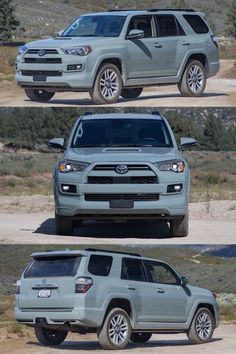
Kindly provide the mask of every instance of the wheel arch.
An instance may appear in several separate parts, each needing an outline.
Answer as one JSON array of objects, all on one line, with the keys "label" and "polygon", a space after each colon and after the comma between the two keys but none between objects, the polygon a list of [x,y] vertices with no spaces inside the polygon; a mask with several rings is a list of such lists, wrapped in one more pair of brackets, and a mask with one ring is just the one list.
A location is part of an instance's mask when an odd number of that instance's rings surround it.
[{"label": "wheel arch", "polygon": [[189,323],[189,329],[191,325],[195,315],[198,310],[202,308],[207,308],[211,313],[213,317],[214,321],[215,328],[217,325],[217,315],[213,304],[205,302],[200,302],[195,308],[195,309],[192,314],[191,319]]},{"label": "wheel arch", "polygon": [[180,79],[181,79],[184,73],[187,66],[190,62],[191,61],[196,60],[200,62],[201,62],[204,67],[206,71],[206,75],[208,78],[209,70],[209,66],[208,59],[206,54],[202,52],[196,52],[198,53],[193,53],[189,54],[189,55],[186,59],[181,71]]},{"label": "wheel arch", "polygon": [[103,323],[106,318],[109,312],[114,308],[120,308],[122,309],[129,315],[132,326],[133,328],[133,312],[131,303],[129,299],[119,297],[115,297],[110,300],[108,304],[103,318]]}]

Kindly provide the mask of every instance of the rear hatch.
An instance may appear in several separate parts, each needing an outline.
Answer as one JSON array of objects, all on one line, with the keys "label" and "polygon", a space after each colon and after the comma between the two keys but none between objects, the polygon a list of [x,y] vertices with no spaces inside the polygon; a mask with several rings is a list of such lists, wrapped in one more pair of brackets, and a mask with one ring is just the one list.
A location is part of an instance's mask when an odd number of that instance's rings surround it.
[{"label": "rear hatch", "polygon": [[33,255],[34,260],[25,271],[22,278],[21,283],[19,301],[19,308],[23,309],[39,311],[44,309],[53,311],[60,310],[69,311],[74,308],[75,296],[75,282],[83,255],[78,253],[49,253],[39,253]]}]

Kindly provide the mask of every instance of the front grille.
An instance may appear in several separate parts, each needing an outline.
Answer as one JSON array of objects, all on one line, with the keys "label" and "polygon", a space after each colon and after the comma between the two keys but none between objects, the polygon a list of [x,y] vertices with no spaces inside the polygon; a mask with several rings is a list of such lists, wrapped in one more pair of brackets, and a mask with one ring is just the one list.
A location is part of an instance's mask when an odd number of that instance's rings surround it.
[{"label": "front grille", "polygon": [[[96,165],[93,169],[93,170],[100,171],[115,171],[116,167],[121,164],[113,164],[109,165]],[[145,170],[151,170],[151,169],[148,165],[144,165],[126,164],[126,165],[128,168],[128,170],[136,171]]]},{"label": "front grille", "polygon": [[26,76],[43,75],[56,77],[58,76],[62,76],[62,72],[60,71],[42,71],[26,70],[22,70],[22,75],[25,76]]},{"label": "front grille", "polygon": [[85,194],[85,201],[93,201],[97,202],[102,201],[123,200],[142,201],[154,201],[159,200],[159,195],[157,194],[143,194],[135,193],[137,194],[132,193],[134,194]]},{"label": "front grille", "polygon": [[62,63],[62,62],[61,58],[29,58],[27,57],[23,60],[25,60],[25,63],[31,63],[35,64],[33,63],[39,64],[37,63],[48,64],[57,64]]},{"label": "front grille", "polygon": [[127,176],[120,177],[100,176],[89,176],[88,179],[88,183],[91,184],[153,184],[158,183],[157,177],[155,176],[137,176],[125,177]]},{"label": "front grille", "polygon": [[39,52],[39,51],[43,50],[44,52],[44,54],[58,54],[58,51],[55,49],[30,49],[25,53],[30,54],[38,54]]}]

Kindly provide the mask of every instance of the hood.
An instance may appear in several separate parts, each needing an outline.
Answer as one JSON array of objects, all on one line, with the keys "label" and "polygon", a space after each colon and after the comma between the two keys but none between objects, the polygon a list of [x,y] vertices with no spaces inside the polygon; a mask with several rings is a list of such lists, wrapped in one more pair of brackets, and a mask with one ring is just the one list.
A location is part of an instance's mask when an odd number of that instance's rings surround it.
[{"label": "hood", "polygon": [[91,163],[98,162],[112,162],[110,163],[118,162],[116,163],[125,162],[148,162],[152,163],[160,161],[170,160],[178,158],[175,148],[165,148],[143,147],[131,147],[133,148],[125,147],[102,147],[100,148],[85,148],[75,149],[77,148],[69,149],[65,154],[64,158],[71,160],[75,160],[87,162]]},{"label": "hood", "polygon": [[211,291],[207,289],[202,288],[194,286],[187,285],[187,287],[191,292],[192,293],[195,295],[199,296],[200,298],[200,296],[209,297],[214,299],[214,298]]},{"label": "hood", "polygon": [[43,48],[41,49],[50,48],[66,48],[70,46],[72,46],[93,45],[94,42],[98,43],[105,41],[112,38],[96,37],[55,37],[57,38],[52,38],[46,39],[30,42],[26,44],[27,48]]}]

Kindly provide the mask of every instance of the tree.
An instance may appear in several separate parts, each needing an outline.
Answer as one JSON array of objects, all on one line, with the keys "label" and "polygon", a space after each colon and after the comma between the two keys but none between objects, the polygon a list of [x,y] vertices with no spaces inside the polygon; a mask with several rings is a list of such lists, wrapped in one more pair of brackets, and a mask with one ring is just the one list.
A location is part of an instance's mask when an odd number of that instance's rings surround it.
[{"label": "tree", "polygon": [[236,0],[232,0],[232,2],[226,14],[227,20],[228,26],[227,24],[226,30],[226,34],[233,37],[236,37]]},{"label": "tree", "polygon": [[16,6],[17,5],[13,4],[12,0],[1,0],[0,13],[0,41],[8,41],[12,39],[12,37],[13,33],[20,24],[20,22],[15,18],[15,14],[14,14]]}]

